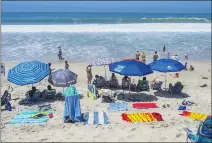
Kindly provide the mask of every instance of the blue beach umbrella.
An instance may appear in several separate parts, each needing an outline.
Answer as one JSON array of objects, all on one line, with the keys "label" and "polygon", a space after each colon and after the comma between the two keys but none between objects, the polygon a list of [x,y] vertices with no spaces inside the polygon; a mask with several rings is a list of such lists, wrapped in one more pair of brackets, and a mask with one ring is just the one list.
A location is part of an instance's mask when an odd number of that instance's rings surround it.
[{"label": "blue beach umbrella", "polygon": [[31,61],[27,62],[24,62],[17,65],[11,69],[9,70],[8,75],[8,81],[9,81],[17,85],[25,85],[37,83],[41,81],[43,79],[48,75],[49,75],[49,65],[41,62],[39,61]]},{"label": "blue beach umbrella", "polygon": [[[140,62],[139,60],[133,59],[127,59],[113,63],[109,65],[109,69],[110,71],[121,75],[130,76],[142,76],[147,75],[153,73],[153,72],[149,66],[144,63]],[[129,94],[130,92],[130,85],[129,87]]]},{"label": "blue beach umbrella", "polygon": [[[151,69],[155,71],[167,73],[168,72],[178,72],[186,68],[185,67],[182,63],[181,63],[175,60],[171,59],[167,59],[163,58],[165,59],[160,59],[149,64],[148,64],[151,68]],[[165,90],[166,88],[166,73],[165,75]]]},{"label": "blue beach umbrella", "polygon": [[130,76],[142,76],[147,75],[153,73],[153,72],[149,66],[144,63],[141,62],[135,59],[127,59],[125,60],[120,61],[110,64],[109,66],[109,70],[112,72],[117,73],[121,75]]}]

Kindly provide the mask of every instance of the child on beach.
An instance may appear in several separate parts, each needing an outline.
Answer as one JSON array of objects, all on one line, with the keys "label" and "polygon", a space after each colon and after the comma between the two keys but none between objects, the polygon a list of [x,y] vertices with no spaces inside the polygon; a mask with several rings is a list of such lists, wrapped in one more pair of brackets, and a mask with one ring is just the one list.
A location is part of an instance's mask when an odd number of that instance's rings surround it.
[{"label": "child on beach", "polygon": [[69,69],[69,65],[67,61],[65,61],[65,69]]}]

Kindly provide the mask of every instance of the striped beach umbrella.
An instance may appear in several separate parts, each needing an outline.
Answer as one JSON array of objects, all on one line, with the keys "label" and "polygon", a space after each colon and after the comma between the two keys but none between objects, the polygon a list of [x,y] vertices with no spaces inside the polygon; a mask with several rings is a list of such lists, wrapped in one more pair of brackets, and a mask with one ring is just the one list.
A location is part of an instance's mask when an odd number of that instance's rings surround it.
[{"label": "striped beach umbrella", "polygon": [[108,65],[116,61],[114,58],[110,57],[99,57],[97,58],[90,63],[90,65],[95,66],[104,66],[105,72],[105,79],[106,77],[106,70],[105,65]]},{"label": "striped beach umbrella", "polygon": [[39,61],[30,61],[28,62],[23,62],[17,65],[16,66],[9,70],[8,75],[8,81],[9,81],[17,85],[25,85],[37,83],[39,82],[47,76],[48,76],[50,71],[49,69],[49,65],[41,62]]}]

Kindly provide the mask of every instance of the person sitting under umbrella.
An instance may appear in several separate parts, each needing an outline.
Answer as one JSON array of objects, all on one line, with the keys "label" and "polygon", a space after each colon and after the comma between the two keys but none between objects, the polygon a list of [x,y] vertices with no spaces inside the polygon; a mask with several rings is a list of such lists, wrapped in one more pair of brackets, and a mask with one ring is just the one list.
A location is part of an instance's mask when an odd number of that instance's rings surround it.
[{"label": "person sitting under umbrella", "polygon": [[146,78],[147,77],[143,77],[143,80],[139,80],[138,83],[137,88],[138,86],[138,91],[144,91],[149,90],[149,84]]},{"label": "person sitting under umbrella", "polygon": [[164,83],[161,81],[157,78],[156,78],[152,80],[150,84],[151,89],[156,90],[161,90],[161,85]]},{"label": "person sitting under umbrella", "polygon": [[117,88],[119,83],[118,82],[118,81],[114,73],[113,72],[110,80],[109,79],[109,84],[110,88]]},{"label": "person sitting under umbrella", "polygon": [[26,98],[27,100],[31,100],[37,89],[36,90],[36,86],[35,88],[33,85],[32,90],[31,90],[26,93]]},{"label": "person sitting under umbrella", "polygon": [[48,84],[47,89],[43,90],[41,93],[41,97],[45,96],[46,94],[47,96],[47,92],[50,91],[55,91],[55,89],[52,89],[51,85],[49,85]]},{"label": "person sitting under umbrella", "polygon": [[125,88],[129,88],[130,80],[131,79],[127,76],[124,76],[122,80],[122,88],[124,89]]}]

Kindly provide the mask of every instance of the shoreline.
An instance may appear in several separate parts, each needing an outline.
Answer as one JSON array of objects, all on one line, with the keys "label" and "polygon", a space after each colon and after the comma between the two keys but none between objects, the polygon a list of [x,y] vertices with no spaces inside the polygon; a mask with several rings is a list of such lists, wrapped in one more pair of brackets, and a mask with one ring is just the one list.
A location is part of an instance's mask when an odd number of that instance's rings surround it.
[{"label": "shoreline", "polygon": [[7,32],[10,33],[20,32],[18,33],[31,32],[35,33],[44,32],[57,32],[72,33],[76,33],[97,32],[113,32],[117,33],[136,32],[134,33],[141,32],[211,32],[211,24],[209,23],[141,23],[137,24],[97,24],[67,25],[2,25],[2,32],[5,33]]}]

